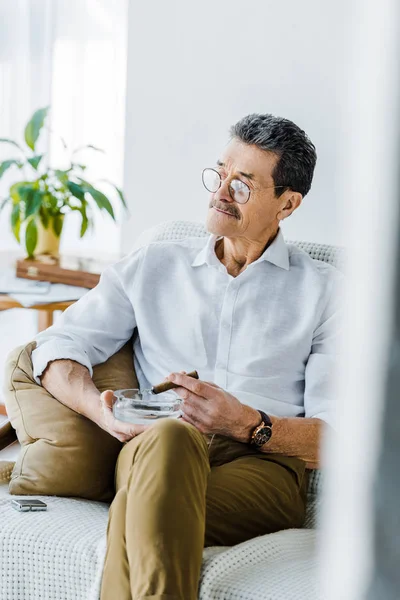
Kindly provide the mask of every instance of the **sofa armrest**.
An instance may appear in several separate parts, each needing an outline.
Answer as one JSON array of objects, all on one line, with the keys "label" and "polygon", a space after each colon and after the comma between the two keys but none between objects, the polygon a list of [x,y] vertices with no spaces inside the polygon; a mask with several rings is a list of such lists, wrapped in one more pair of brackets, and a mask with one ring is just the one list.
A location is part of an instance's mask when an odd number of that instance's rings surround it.
[{"label": "sofa armrest", "polygon": [[4,423],[0,425],[0,451],[4,449],[16,441],[17,441],[17,436],[16,432],[13,428],[8,418]]}]

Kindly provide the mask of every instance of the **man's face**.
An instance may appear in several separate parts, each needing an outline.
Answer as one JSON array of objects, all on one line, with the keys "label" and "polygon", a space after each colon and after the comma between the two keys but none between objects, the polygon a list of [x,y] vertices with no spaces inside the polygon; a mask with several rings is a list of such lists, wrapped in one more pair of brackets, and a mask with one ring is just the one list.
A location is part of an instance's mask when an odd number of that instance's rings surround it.
[{"label": "man's face", "polygon": [[[264,230],[277,227],[279,223],[277,216],[281,209],[286,203],[286,193],[277,199],[274,187],[272,173],[277,162],[278,158],[275,154],[263,151],[253,145],[248,145],[234,138],[227,146],[214,168],[221,174],[222,183],[218,191],[210,195],[209,207],[206,223],[207,230],[212,233],[229,237],[243,236],[258,240]],[[250,196],[246,204],[239,204],[231,198],[228,185],[233,178],[238,179],[247,184],[250,189]]]}]

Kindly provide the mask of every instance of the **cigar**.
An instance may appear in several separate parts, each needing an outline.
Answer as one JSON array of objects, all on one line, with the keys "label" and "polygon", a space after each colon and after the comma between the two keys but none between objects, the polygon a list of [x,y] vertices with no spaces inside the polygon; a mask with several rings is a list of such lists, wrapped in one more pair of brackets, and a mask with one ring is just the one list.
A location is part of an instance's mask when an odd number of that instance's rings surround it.
[{"label": "cigar", "polygon": [[[156,385],[151,388],[151,392],[154,394],[158,394],[174,388],[179,387],[179,385],[173,382],[169,381],[168,381]],[[194,378],[199,379],[199,377],[198,373],[195,369],[194,371],[187,373],[186,374],[186,375]]]}]

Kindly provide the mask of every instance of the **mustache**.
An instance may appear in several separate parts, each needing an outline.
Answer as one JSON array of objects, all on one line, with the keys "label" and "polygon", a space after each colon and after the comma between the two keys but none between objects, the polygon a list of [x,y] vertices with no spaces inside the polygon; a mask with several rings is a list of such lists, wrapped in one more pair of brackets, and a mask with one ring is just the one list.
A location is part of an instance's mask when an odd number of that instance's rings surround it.
[{"label": "mustache", "polygon": [[210,202],[209,207],[214,207],[220,210],[230,214],[236,218],[237,218],[237,213],[233,211],[228,208],[228,209],[224,206],[220,206],[216,203]]}]

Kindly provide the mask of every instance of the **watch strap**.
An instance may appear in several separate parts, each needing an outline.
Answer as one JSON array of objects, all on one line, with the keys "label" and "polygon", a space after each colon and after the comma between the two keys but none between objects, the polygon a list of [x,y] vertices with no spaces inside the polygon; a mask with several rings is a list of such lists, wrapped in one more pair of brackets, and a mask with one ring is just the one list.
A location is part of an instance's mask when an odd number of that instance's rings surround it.
[{"label": "watch strap", "polygon": [[272,422],[268,415],[262,411],[257,409],[261,417],[262,421],[266,425],[272,427]]},{"label": "watch strap", "polygon": [[[268,415],[262,411],[257,409],[262,419],[260,424],[255,427],[252,433],[250,441],[250,445],[260,447],[270,439],[272,432],[272,422]],[[260,440],[259,432],[263,430],[269,430],[268,438],[262,441],[262,436]]]}]

